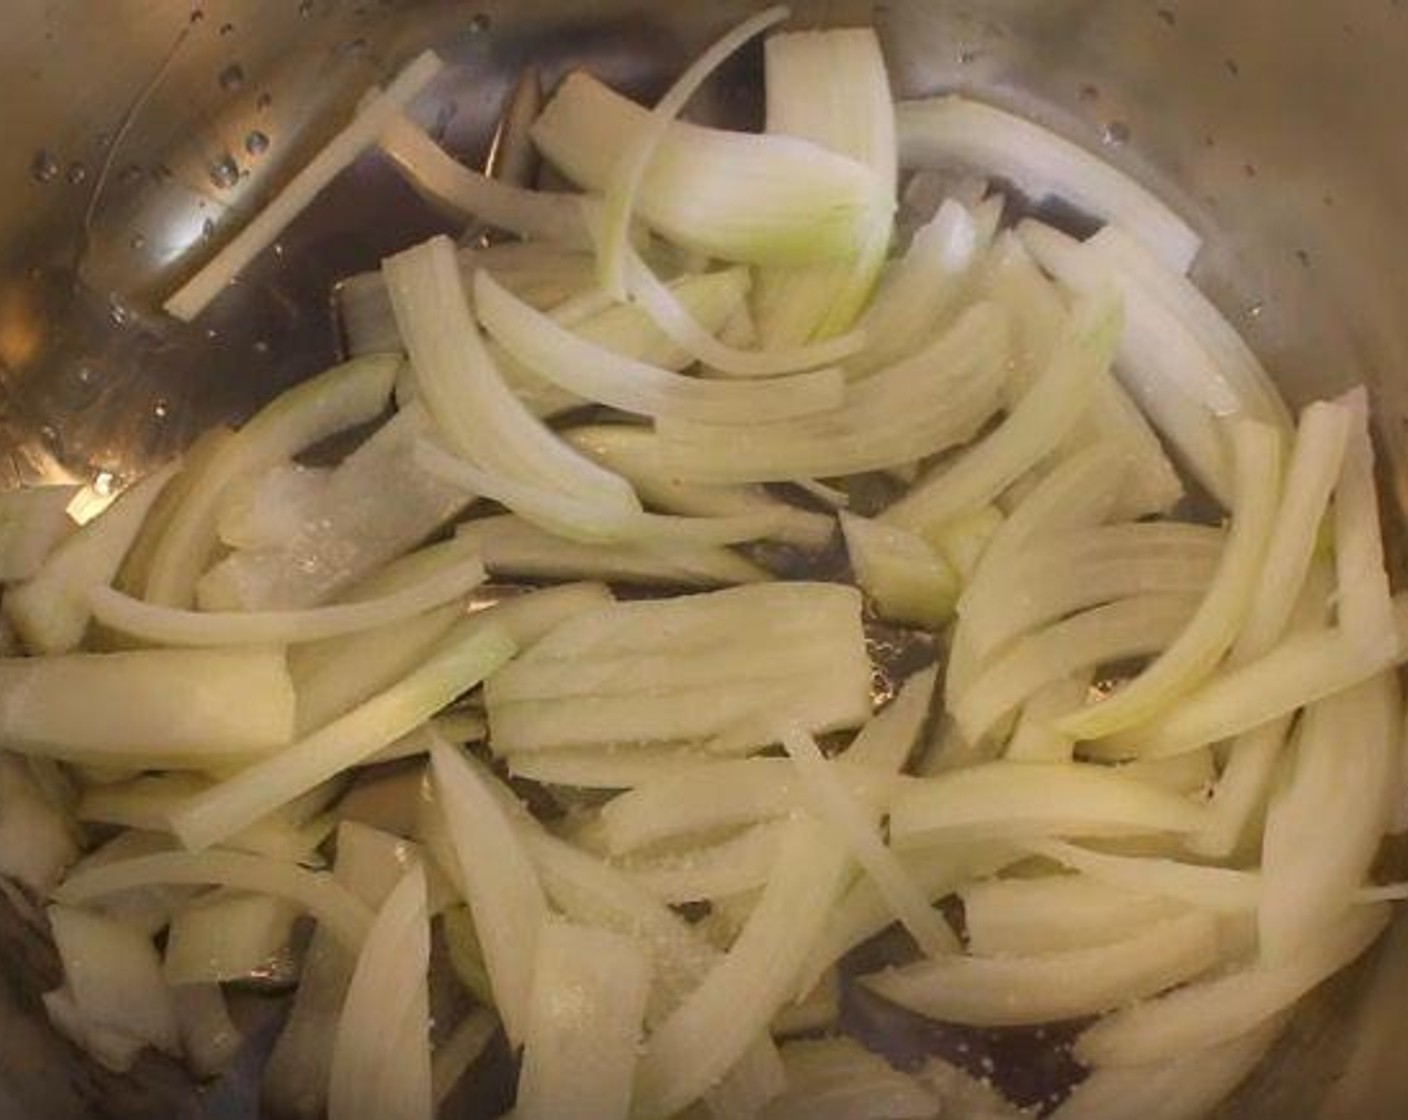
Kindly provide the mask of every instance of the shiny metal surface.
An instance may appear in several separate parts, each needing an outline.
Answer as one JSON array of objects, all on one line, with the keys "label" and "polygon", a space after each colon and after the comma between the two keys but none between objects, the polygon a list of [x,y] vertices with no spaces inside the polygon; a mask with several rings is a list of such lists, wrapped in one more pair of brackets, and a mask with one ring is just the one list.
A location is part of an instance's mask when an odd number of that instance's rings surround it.
[{"label": "shiny metal surface", "polygon": [[[536,62],[548,87],[569,67],[586,64],[632,92],[650,93],[706,40],[753,5],[727,2],[369,0],[7,0],[0,53],[0,397],[0,486],[81,476],[101,490],[143,472],[213,421],[243,417],[280,387],[317,369],[336,353],[327,292],[338,277],[374,265],[381,252],[446,224],[373,157],[364,159],[195,325],[177,326],[154,311],[175,280],[204,258],[341,119],[364,88],[418,48],[434,44],[454,65],[415,109],[463,159],[481,163],[502,105],[526,61]],[[798,23],[877,22],[901,94],[960,88],[1030,112],[1159,187],[1209,238],[1196,277],[1253,342],[1294,401],[1362,377],[1371,383],[1400,511],[1408,501],[1408,219],[1408,155],[1399,120],[1408,98],[1408,5],[1390,0],[884,0],[797,0]],[[1408,1115],[1408,1068],[1394,1050],[1408,1020],[1408,925],[1400,922],[1384,952],[1310,1006],[1268,1066],[1225,1112],[1230,1116],[1383,1118]],[[150,1061],[127,1083],[97,1073],[44,1028],[36,1000],[54,966],[29,930],[8,912],[0,921],[0,1116],[254,1116],[247,1090],[196,1097],[174,1069]],[[744,54],[707,93],[702,112],[746,124],[756,111],[758,53]]]}]

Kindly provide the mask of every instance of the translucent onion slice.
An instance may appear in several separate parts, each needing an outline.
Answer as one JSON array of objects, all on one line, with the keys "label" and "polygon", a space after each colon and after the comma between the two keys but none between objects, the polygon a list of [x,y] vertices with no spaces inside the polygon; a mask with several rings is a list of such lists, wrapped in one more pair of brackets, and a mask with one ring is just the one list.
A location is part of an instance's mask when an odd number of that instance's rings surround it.
[{"label": "translucent onion slice", "polygon": [[[418,865],[407,872],[376,916],[358,958],[347,991],[334,1042],[329,1080],[328,1120],[429,1120],[433,1115],[429,1039],[430,1022],[424,1008],[430,952],[430,936],[425,872]],[[413,1032],[420,1045],[403,1049],[401,1035]]]},{"label": "translucent onion slice", "polygon": [[289,862],[243,853],[215,850],[197,853],[167,852],[118,860],[73,873],[53,894],[57,901],[75,906],[133,889],[157,885],[212,885],[274,895],[300,905],[337,937],[340,943],[356,952],[371,926],[371,915],[367,908],[327,873],[312,871]]},{"label": "translucent onion slice", "polygon": [[960,890],[969,952],[980,957],[1037,955],[1117,942],[1181,913],[1184,908],[1166,898],[1113,886],[1083,875],[1061,875],[1032,878],[989,879],[974,883]]},{"label": "translucent onion slice", "polygon": [[1200,247],[1200,237],[1154,194],[1104,160],[1033,121],[955,94],[898,104],[897,111],[901,166],[909,167],[933,166],[945,162],[959,162],[977,167],[986,174],[1015,182],[1032,198],[1057,197],[1100,218],[1118,223],[1159,256],[1169,268],[1186,274]]},{"label": "translucent onion slice", "polygon": [[186,322],[195,318],[230,282],[301,213],[334,178],[376,141],[382,129],[436,77],[443,63],[431,50],[416,57],[383,89],[363,102],[353,120],[286,184],[279,194],[198,272],[164,303],[165,311]]},{"label": "translucent onion slice", "polygon": [[1104,520],[1113,508],[1119,486],[1119,458],[1114,449],[1099,443],[1067,458],[1034,486],[993,532],[958,602],[959,621],[952,635],[945,679],[945,694],[950,702],[969,683],[982,662],[975,624],[968,620],[985,600],[994,603],[1006,598],[1000,590],[1008,582],[1007,569],[1029,540],[1065,529],[1093,526]]},{"label": "translucent onion slice", "polygon": [[959,946],[956,937],[893,852],[882,840],[875,813],[858,801],[821,754],[814,739],[794,723],[785,726],[779,738],[797,769],[807,807],[818,819],[833,828],[866,874],[871,878],[895,914],[925,954],[931,956],[954,951]]},{"label": "translucent onion slice", "polygon": [[295,644],[329,639],[396,624],[463,597],[488,577],[478,558],[470,558],[431,576],[417,585],[378,598],[292,611],[191,611],[142,602],[106,586],[93,587],[87,595],[96,619],[123,634],[168,646],[214,646],[260,644]]},{"label": "translucent onion slice", "polygon": [[586,789],[625,790],[677,773],[686,768],[707,766],[717,762],[717,757],[697,746],[643,748],[632,744],[599,747],[516,753],[507,757],[508,770],[516,776],[545,784]]},{"label": "translucent onion slice", "polygon": [[862,319],[868,347],[847,363],[848,372],[863,373],[888,366],[919,347],[947,319],[973,287],[985,242],[971,213],[958,202],[947,198],[929,222],[915,232],[905,253],[886,271]]},{"label": "translucent onion slice", "polygon": [[835,522],[829,515],[795,507],[760,486],[692,484],[678,480],[665,466],[658,436],[649,428],[620,424],[599,424],[571,428],[563,433],[567,441],[629,480],[644,501],[661,510],[698,517],[723,517],[767,512],[774,515],[777,523],[769,538],[808,549],[822,548],[835,532]]},{"label": "translucent onion slice", "polygon": [[477,220],[528,239],[552,242],[572,248],[590,248],[591,241],[578,194],[528,190],[474,171],[455,160],[418,125],[398,112],[378,131],[377,144],[401,174],[427,196],[457,212],[464,220]]},{"label": "translucent onion slice", "polygon": [[866,344],[866,335],[858,330],[821,341],[798,346],[766,350],[739,349],[708,333],[668,285],[664,284],[632,248],[626,247],[625,278],[631,300],[646,313],[660,330],[678,346],[721,375],[736,377],[763,377],[780,375],[833,364],[861,351]]},{"label": "translucent onion slice", "polygon": [[58,905],[47,908],[48,922],[63,970],[65,983],[83,1017],[101,1027],[126,1033],[171,1055],[179,1052],[178,1024],[171,992],[163,978],[156,949],[147,937],[117,920],[70,906]]},{"label": "translucent onion slice", "polygon": [[938,672],[936,665],[915,673],[906,679],[891,702],[862,727],[843,754],[846,764],[872,767],[885,772],[897,773],[903,770],[919,739],[922,728],[928,719]]},{"label": "translucent onion slice", "polygon": [[1352,410],[1338,403],[1316,402],[1302,410],[1286,473],[1284,489],[1267,549],[1266,560],[1245,622],[1229,659],[1238,664],[1267,653],[1285,632],[1308,575],[1331,494],[1340,476],[1353,422]]},{"label": "translucent onion slice", "polygon": [[220,841],[301,794],[361,761],[419,725],[506,662],[517,649],[515,643],[486,617],[466,619],[451,632],[436,651],[410,675],[310,735],[189,800],[172,814],[172,827],[188,848],[199,849]]},{"label": "translucent onion slice", "polygon": [[690,98],[719,67],[750,40],[790,16],[788,8],[778,4],[748,18],[720,38],[695,59],[674,82],[623,148],[614,153],[614,163],[604,188],[601,221],[597,233],[598,275],[601,288],[617,300],[625,299],[624,260],[631,218],[647,171],[669,129]]},{"label": "translucent onion slice", "polygon": [[[856,249],[872,197],[873,175],[862,165],[796,138],[724,131],[677,121],[669,123],[641,182],[634,212],[671,241],[708,257],[769,265],[794,265],[847,256]],[[650,111],[613,91],[582,70],[568,75],[531,129],[534,142],[547,158],[582,188],[605,191],[622,155],[650,125]]]},{"label": "translucent onion slice", "polygon": [[1061,444],[1093,399],[1096,380],[1107,369],[1122,327],[1118,306],[1111,301],[1085,303],[1073,314],[1069,331],[1057,346],[1047,368],[996,430],[967,451],[914,486],[883,514],[885,521],[913,531],[933,530],[990,502]]},{"label": "translucent onion slice", "polygon": [[768,1120],[839,1120],[843,1117],[883,1117],[893,1120],[918,1120],[943,1114],[940,1098],[916,1078],[891,1066],[886,1060],[850,1037],[803,1039],[787,1043],[781,1049],[787,1077],[787,1091],[771,1103],[766,1113]]},{"label": "translucent onion slice", "polygon": [[[474,496],[422,469],[413,452],[415,443],[433,429],[423,409],[413,403],[401,409],[327,474],[318,493],[301,509],[287,490],[267,492],[270,475],[255,485],[268,503],[270,516],[254,530],[265,539],[255,547],[240,547],[210,568],[197,584],[197,602],[205,610],[272,610],[319,606],[430,537],[474,500]],[[267,522],[282,517],[298,521],[294,530],[280,532]]]},{"label": "translucent onion slice", "polygon": [[990,733],[1002,720],[1045,687],[1104,664],[1159,653],[1168,648],[1189,623],[1197,608],[1198,598],[1187,595],[1145,595],[1124,599],[1077,614],[1014,641],[1004,652],[994,658],[967,688],[956,697],[951,712],[965,738],[974,744]]},{"label": "translucent onion slice", "polygon": [[[695,836],[774,819],[802,806],[798,778],[792,765],[784,759],[728,760],[643,782],[604,807],[601,818],[607,848],[619,855],[681,837]],[[882,808],[895,785],[895,776],[871,767],[854,766],[842,761],[835,762],[841,780],[870,806]]]},{"label": "translucent onion slice", "polygon": [[747,828],[734,837],[703,847],[695,847],[680,855],[666,854],[653,859],[624,861],[623,866],[634,879],[664,902],[674,905],[735,895],[763,887],[772,873],[786,826],[786,820],[764,822]]},{"label": "translucent onion slice", "polygon": [[829,337],[849,329],[865,306],[890,246],[897,182],[897,152],[894,110],[887,71],[878,38],[873,28],[840,28],[772,35],[765,43],[766,132],[807,139],[869,166],[875,177],[874,201],[861,247],[853,260],[795,270],[768,271],[760,275],[755,307],[763,348]]},{"label": "translucent onion slice", "polygon": [[82,488],[76,485],[63,484],[25,487],[0,493],[0,580],[8,583],[33,578],[52,549],[74,529],[74,523],[66,511]]},{"label": "translucent onion slice", "polygon": [[121,763],[127,766],[206,770],[243,763],[288,743],[293,725],[294,696],[282,649],[250,648],[200,651],[148,650],[95,654],[77,653],[48,658],[0,658],[0,736],[10,750],[73,761]]},{"label": "translucent onion slice", "polygon": [[198,984],[173,987],[172,994],[175,1004],[182,1051],[193,1074],[202,1080],[218,1077],[229,1070],[244,1042],[243,1036],[232,1020],[221,988],[215,984],[203,985]]},{"label": "translucent onion slice", "polygon": [[287,391],[263,409],[203,462],[199,475],[187,478],[182,497],[150,558],[144,598],[155,604],[185,608],[192,603],[196,583],[216,543],[216,527],[220,506],[228,487],[238,477],[279,464],[337,432],[371,421],[385,408],[400,361],[398,356],[377,355],[351,360]]},{"label": "translucent onion slice", "polygon": [[175,911],[167,932],[162,972],[167,982],[173,986],[230,982],[290,974],[293,960],[291,942],[292,928],[300,913],[289,901],[263,894],[218,891],[195,898]]},{"label": "translucent onion slice", "polygon": [[1191,831],[1201,825],[1205,812],[1191,801],[1097,765],[993,762],[907,783],[896,792],[890,806],[890,837],[897,846],[913,847],[943,839],[1020,839],[1054,835],[1099,836]]},{"label": "translucent onion slice", "polygon": [[[624,602],[565,623],[491,681],[485,696],[496,749],[508,753],[630,743],[674,743],[699,741],[737,731],[741,750],[772,743],[774,732],[757,718],[784,709],[817,730],[857,726],[870,715],[869,667],[860,620],[860,598],[854,589],[812,582],[753,585],[665,600]],[[737,644],[738,625],[748,625],[756,639]]]},{"label": "translucent onion slice", "polygon": [[1350,909],[1329,932],[1282,965],[1250,968],[1188,986],[1164,996],[1114,1013],[1086,1031],[1076,1042],[1076,1057],[1091,1066],[1141,1066],[1196,1052],[1235,1039],[1277,1015],[1365,951],[1384,930],[1392,909],[1385,903]]},{"label": "translucent onion slice", "polygon": [[[517,816],[523,812],[497,786],[497,780],[456,748],[441,744],[432,751],[432,774],[459,875],[483,950],[496,1005],[512,1045],[522,1044],[529,1025],[536,944],[548,915],[546,897],[520,835]],[[494,852],[494,859],[481,858],[484,852]]]},{"label": "translucent onion slice", "polygon": [[1113,887],[1156,895],[1210,911],[1232,914],[1253,912],[1260,900],[1260,876],[1254,871],[1204,866],[1155,857],[1120,856],[1056,840],[1042,840],[1026,844],[1030,851]]},{"label": "translucent onion slice", "polygon": [[469,310],[452,242],[442,236],[387,259],[383,266],[397,321],[412,363],[419,395],[451,450],[509,481],[561,493],[611,518],[639,512],[640,505],[629,485],[566,445],[519,402],[495,368]]},{"label": "translucent onion slice", "polygon": [[718,423],[744,423],[804,416],[836,407],[842,400],[843,378],[838,370],[823,370],[760,381],[720,381],[686,376],[618,355],[573,333],[515,297],[482,270],[475,277],[475,307],[483,327],[513,357],[542,376],[581,397],[628,412],[655,417],[664,416]]},{"label": "translucent onion slice", "polygon": [[634,1113],[643,1118],[668,1117],[698,1098],[746,1053],[750,1045],[796,988],[799,971],[843,885],[846,858],[837,844],[818,824],[803,815],[792,822],[776,870],[734,945],[680,1005],[653,1030],[645,1045],[636,1086]]},{"label": "translucent onion slice", "polygon": [[651,975],[650,958],[643,942],[617,933],[563,922],[547,922],[538,936],[524,1045],[514,1113],[524,1120],[566,1120],[586,1116],[607,1120],[625,1120],[630,1113],[634,1073],[641,1047],[642,1022]]},{"label": "translucent onion slice", "polygon": [[[721,954],[697,930],[618,868],[552,836],[536,824],[524,825],[521,835],[552,902],[571,919],[644,940],[650,947],[655,980],[645,1014],[652,1026],[671,1014],[717,963]],[[785,1075],[773,1043],[765,1033],[758,1035],[727,1075],[704,1096],[712,1109],[724,1115],[755,1112],[785,1086]]]},{"label": "translucent onion slice", "polygon": [[[894,921],[893,912],[872,880],[863,876],[853,881],[836,905],[809,957],[798,991],[799,997],[811,991],[826,971],[852,948],[885,929]],[[931,901],[937,902],[967,882],[995,873],[1023,858],[1022,850],[1003,843],[977,843],[973,844],[949,844],[896,852],[908,873]]]},{"label": "translucent onion slice", "polygon": [[1261,658],[1224,671],[1178,703],[1173,709],[1127,736],[1112,737],[1110,745],[1152,756],[1172,754],[1228,738],[1353,686],[1408,658],[1408,596],[1395,596],[1393,615],[1400,642],[1391,657],[1366,656],[1359,644],[1331,626],[1287,638]]},{"label": "translucent onion slice", "polygon": [[1153,995],[1198,976],[1219,962],[1221,951],[1216,921],[1209,915],[1194,912],[1167,919],[1114,943],[1027,956],[976,957],[951,955],[868,975],[863,981],[872,992],[905,1008],[941,1021],[986,1027],[1027,1025],[1099,1014],[1142,997]]},{"label": "translucent onion slice", "polygon": [[1052,1120],[1120,1120],[1132,1114],[1151,1120],[1187,1120],[1208,1114],[1240,1085],[1264,1057],[1287,1023],[1284,1016],[1278,1016],[1244,1035],[1163,1063],[1140,1066],[1099,1068],[1086,1078],[1051,1116]]},{"label": "translucent onion slice", "polygon": [[1273,429],[1253,421],[1240,421],[1234,430],[1236,496],[1233,520],[1219,568],[1196,614],[1176,641],[1135,679],[1114,694],[1064,719],[1059,729],[1076,738],[1095,738],[1130,727],[1158,713],[1205,679],[1235,640],[1248,609],[1269,540],[1280,490],[1279,444]]},{"label": "translucent onion slice", "polygon": [[1388,821],[1399,746],[1401,699],[1395,674],[1385,673],[1309,707],[1302,715],[1289,773],[1275,788],[1268,804],[1262,840],[1262,893],[1259,914],[1259,942],[1263,961],[1273,965],[1287,962],[1334,925],[1368,877]]},{"label": "translucent onion slice", "polygon": [[1002,313],[991,304],[978,304],[966,311],[949,330],[916,354],[847,387],[845,402],[835,412],[798,420],[735,426],[662,421],[658,426],[665,464],[682,479],[706,482],[786,481],[811,477],[831,478],[907,464],[971,439],[996,409],[1005,372],[1006,326]]},{"label": "translucent onion slice", "polygon": [[31,652],[50,655],[69,652],[81,643],[91,616],[87,597],[91,589],[110,586],[157,498],[180,468],[179,461],[157,471],[121,495],[110,507],[56,547],[32,578],[5,590],[3,611]]},{"label": "translucent onion slice", "polygon": [[1285,401],[1255,355],[1235,329],[1209,299],[1183,273],[1172,268],[1117,224],[1110,224],[1098,231],[1090,240],[1091,245],[1120,270],[1137,279],[1145,289],[1172,311],[1209,354],[1250,405],[1255,416],[1289,431],[1291,420]]},{"label": "translucent onion slice", "polygon": [[840,521],[850,563],[857,583],[873,601],[878,614],[888,620],[937,630],[951,615],[959,593],[959,578],[943,555],[923,538],[902,528],[842,512]]},{"label": "translucent onion slice", "polygon": [[1079,610],[1129,596],[1202,594],[1207,591],[1225,547],[1224,535],[1210,527],[1176,522],[1149,522],[1071,529],[1029,542],[1018,554],[1005,559],[986,556],[959,605],[964,653],[975,669],[1017,637]]},{"label": "translucent onion slice", "polygon": [[1345,635],[1362,644],[1367,655],[1390,653],[1396,646],[1389,578],[1385,565],[1384,548],[1375,475],[1374,454],[1369,427],[1368,396],[1362,385],[1341,399],[1353,418],[1334,501],[1335,553],[1337,580],[1336,610],[1338,622]]},{"label": "translucent onion slice", "polygon": [[[1125,291],[1126,330],[1116,357],[1116,374],[1148,418],[1173,446],[1174,453],[1209,492],[1225,505],[1231,494],[1230,464],[1217,422],[1218,414],[1235,412],[1240,403],[1194,340],[1164,308],[1136,291]],[[1028,219],[1017,228],[1026,248],[1065,286],[1087,292],[1102,291],[1111,283],[1111,274],[1103,261],[1091,254],[1083,244],[1044,224]]]},{"label": "translucent onion slice", "polygon": [[580,542],[556,536],[511,514],[468,521],[457,530],[456,539],[473,549],[492,574],[509,577],[600,579],[639,585],[690,586],[722,586],[765,581],[772,577],[766,570],[737,554],[719,546]]}]

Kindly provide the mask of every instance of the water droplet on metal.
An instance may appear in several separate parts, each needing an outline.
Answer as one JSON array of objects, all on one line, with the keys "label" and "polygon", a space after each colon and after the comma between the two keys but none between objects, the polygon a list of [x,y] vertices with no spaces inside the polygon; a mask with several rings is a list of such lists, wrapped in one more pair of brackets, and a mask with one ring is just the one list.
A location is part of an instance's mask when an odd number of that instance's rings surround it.
[{"label": "water droplet on metal", "polygon": [[164,399],[159,399],[153,404],[152,413],[155,418],[162,421],[168,417],[170,410],[169,403]]},{"label": "water droplet on metal", "polygon": [[95,379],[94,371],[88,365],[83,365],[78,368],[75,376],[79,383],[83,385],[91,385]]},{"label": "water droplet on metal", "polygon": [[259,96],[256,102],[257,109],[261,110],[267,110],[272,104],[273,99],[271,94],[267,92],[263,92]]},{"label": "water droplet on metal", "polygon": [[59,166],[53,155],[46,149],[40,149],[34,156],[30,166],[30,174],[32,179],[39,183],[49,183],[56,177],[59,171]]},{"label": "water droplet on metal", "polygon": [[215,328],[211,327],[204,330],[204,337],[208,340],[213,341],[219,337],[218,331]]},{"label": "water droplet on metal", "polygon": [[240,170],[232,156],[224,155],[209,170],[209,179],[217,188],[228,189],[232,187],[238,182],[240,175]]},{"label": "water droplet on metal", "polygon": [[1246,312],[1248,317],[1254,320],[1259,319],[1263,313],[1264,309],[1264,304],[1260,302],[1256,302],[1248,307]]},{"label": "water droplet on metal", "polygon": [[189,22],[193,25],[201,23],[205,17],[205,12],[201,9],[197,8],[192,10],[189,17]]},{"label": "water droplet on metal", "polygon": [[266,356],[270,350],[270,345],[266,340],[260,339],[253,342],[253,349],[257,355]]},{"label": "water droplet on metal", "polygon": [[481,12],[472,16],[469,22],[468,28],[471,33],[480,34],[489,30],[491,26],[491,17],[486,13]]},{"label": "water droplet on metal", "polygon": [[227,92],[232,92],[242,87],[245,79],[244,71],[239,63],[232,63],[223,69],[218,76],[218,81],[221,89]]},{"label": "water droplet on metal", "polygon": [[80,162],[75,162],[69,165],[66,177],[68,182],[73,185],[78,185],[83,183],[87,178],[87,170],[84,164]]},{"label": "water droplet on metal", "polygon": [[270,142],[268,136],[261,131],[255,130],[246,135],[244,147],[251,156],[258,156],[267,151]]},{"label": "water droplet on metal", "polygon": [[139,251],[145,248],[146,244],[146,240],[144,236],[140,234],[135,234],[130,241],[130,245],[133,250]]},{"label": "water droplet on metal", "polygon": [[219,29],[219,35],[223,37],[232,34],[235,30],[235,25],[230,22],[225,22]]},{"label": "water droplet on metal", "polygon": [[123,303],[115,294],[109,297],[109,314],[112,321],[116,326],[125,327],[131,325],[136,319],[135,313]]},{"label": "water droplet on metal", "polygon": [[1109,146],[1122,146],[1129,142],[1131,135],[1131,130],[1126,122],[1115,120],[1106,124],[1102,130],[1102,142]]}]

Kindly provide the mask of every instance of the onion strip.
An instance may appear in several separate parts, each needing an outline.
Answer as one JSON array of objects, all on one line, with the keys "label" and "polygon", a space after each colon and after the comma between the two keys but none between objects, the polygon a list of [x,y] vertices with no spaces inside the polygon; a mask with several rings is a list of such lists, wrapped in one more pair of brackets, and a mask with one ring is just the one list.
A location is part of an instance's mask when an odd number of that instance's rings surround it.
[{"label": "onion strip", "polygon": [[382,128],[431,83],[442,67],[442,61],[430,50],[416,57],[387,86],[362,105],[351,122],[335,136],[288,183],[273,200],[248,223],[243,230],[164,303],[165,311],[186,322],[193,319],[285,228],[343,170],[376,141]]},{"label": "onion strip", "polygon": [[358,951],[372,923],[370,911],[328,873],[312,871],[290,862],[244,853],[214,850],[203,852],[165,852],[122,860],[74,872],[54,891],[55,900],[76,906],[133,889],[161,885],[212,885],[273,895],[301,905],[348,949]]},{"label": "onion strip", "polygon": [[790,13],[786,5],[775,5],[745,20],[713,44],[692,62],[650,112],[643,125],[624,149],[616,154],[613,170],[604,192],[601,222],[597,233],[598,277],[600,285],[614,299],[625,300],[626,287],[623,271],[631,219],[642,180],[667,130],[692,96],[716,69],[750,40],[788,17]]},{"label": "onion strip", "polygon": [[217,612],[189,611],[142,602],[106,586],[92,588],[88,597],[96,619],[118,631],[146,641],[171,646],[209,646],[304,643],[339,637],[399,623],[465,596],[486,579],[485,567],[472,557],[432,575],[417,585],[377,598],[302,610],[282,611],[237,611]]}]

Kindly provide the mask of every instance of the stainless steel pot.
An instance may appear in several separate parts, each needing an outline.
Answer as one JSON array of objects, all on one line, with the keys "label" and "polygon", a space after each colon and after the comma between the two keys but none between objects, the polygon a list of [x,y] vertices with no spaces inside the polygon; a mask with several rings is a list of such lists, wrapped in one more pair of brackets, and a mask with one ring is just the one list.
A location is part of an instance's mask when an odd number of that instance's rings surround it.
[{"label": "stainless steel pot", "polygon": [[[750,5],[739,0],[596,0],[592,5],[523,0],[7,0],[0,55],[0,399],[0,486],[82,476],[100,491],[141,472],[213,421],[244,416],[280,387],[321,367],[336,351],[326,298],[331,284],[416,233],[445,224],[371,157],[362,161],[193,327],[175,326],[154,311],[175,280],[211,252],[336,125],[363,89],[416,49],[434,44],[455,66],[417,106],[457,155],[481,163],[508,92],[525,63],[536,63],[548,83],[573,65],[588,65],[624,88],[648,94]],[[1408,97],[1408,4],[1393,0],[795,0],[799,24],[877,23],[899,92],[907,95],[961,87],[1030,112],[1158,187],[1209,237],[1196,277],[1247,335],[1295,402],[1362,378],[1371,384],[1400,518],[1408,496],[1408,217],[1408,153],[1400,123]],[[1226,1116],[1381,1118],[1408,1116],[1408,1065],[1396,1055],[1408,1013],[1408,924],[1401,921],[1374,959],[1314,999],[1261,1073],[1225,1110]],[[126,1081],[99,1074],[46,1028],[36,995],[53,981],[53,962],[33,932],[7,910],[0,918],[0,1117],[254,1116],[248,1078],[200,1098],[174,1069],[151,1062]],[[757,54],[732,64],[706,96],[708,113],[746,123],[757,105]]]}]

